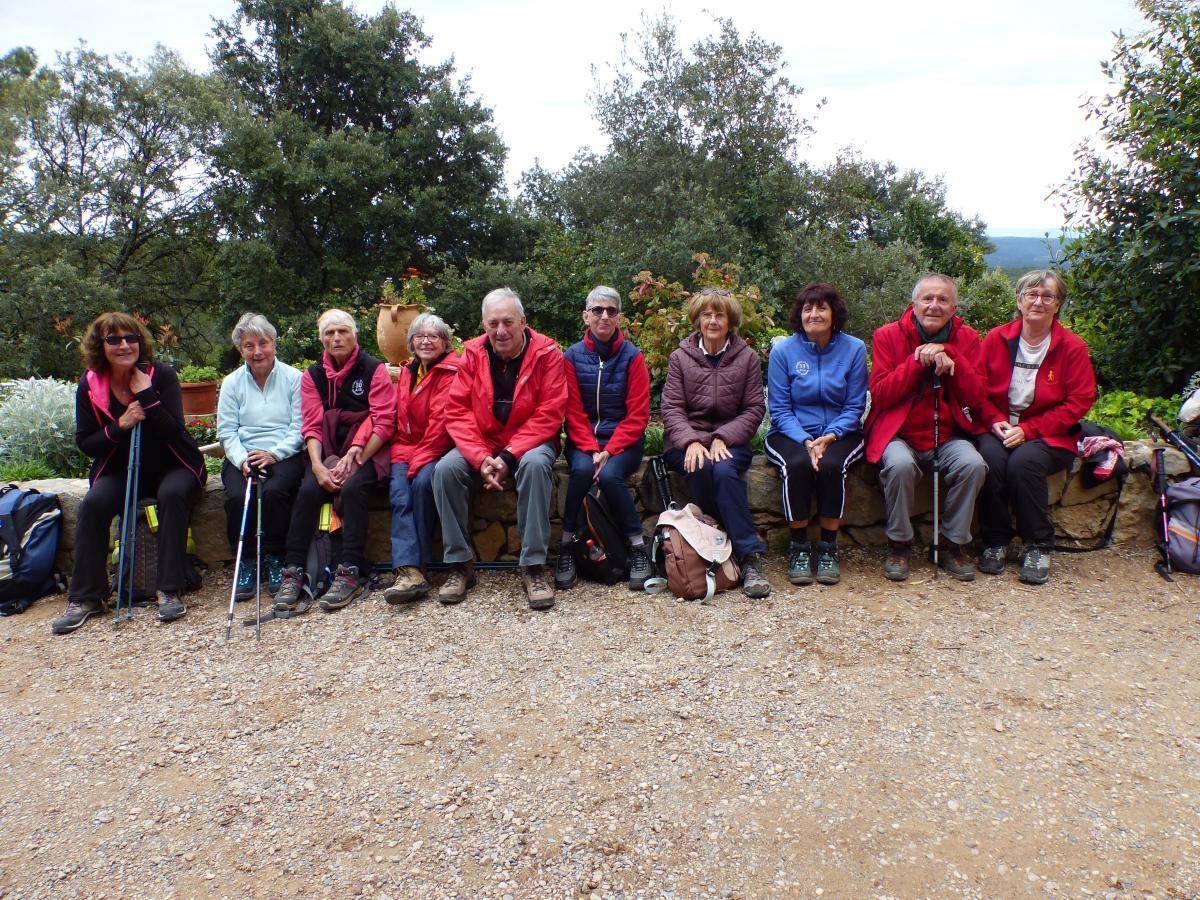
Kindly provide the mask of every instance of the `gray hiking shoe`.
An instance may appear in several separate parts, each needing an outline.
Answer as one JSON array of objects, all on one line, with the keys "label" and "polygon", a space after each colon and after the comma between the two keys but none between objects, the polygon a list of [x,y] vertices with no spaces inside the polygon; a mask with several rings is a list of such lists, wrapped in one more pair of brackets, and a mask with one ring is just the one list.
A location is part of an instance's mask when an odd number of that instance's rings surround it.
[{"label": "gray hiking shoe", "polygon": [[763,558],[761,554],[752,553],[744,557],[741,563],[743,582],[743,593],[747,598],[758,599],[766,598],[771,592],[771,586],[763,570]]},{"label": "gray hiking shoe", "polygon": [[53,620],[51,627],[52,633],[58,635],[70,633],[84,624],[91,616],[101,614],[104,610],[103,602],[96,600],[86,601],[69,600],[66,609],[60,616]]},{"label": "gray hiking shoe", "polygon": [[406,566],[397,570],[394,583],[384,591],[383,598],[389,604],[396,605],[415,601],[424,597],[430,591],[430,586],[418,567]]},{"label": "gray hiking shoe", "polygon": [[810,541],[800,542],[791,542],[788,565],[788,579],[791,584],[801,586],[808,585],[813,582],[813,570],[812,547]]},{"label": "gray hiking shoe", "polygon": [[439,590],[438,599],[442,605],[451,605],[463,602],[469,589],[475,586],[476,582],[473,562],[459,563],[450,573],[446,581]]},{"label": "gray hiking shoe", "polygon": [[319,604],[322,610],[329,612],[344,608],[364,592],[365,585],[359,574],[358,566],[351,566],[339,565],[329,589],[320,599]]},{"label": "gray hiking shoe", "polygon": [[889,554],[884,564],[883,570],[886,578],[892,581],[904,581],[909,577],[911,553],[911,544],[904,542],[890,542]]},{"label": "gray hiking shoe", "polygon": [[1045,548],[1031,545],[1024,553],[1019,572],[1019,578],[1022,582],[1035,585],[1042,585],[1048,581],[1050,565],[1050,552]]},{"label": "gray hiking shoe", "polygon": [[978,570],[985,574],[998,575],[1003,573],[1005,566],[1007,551],[1007,546],[992,546],[983,548],[978,565]]},{"label": "gray hiking shoe", "polygon": [[158,591],[157,595],[158,601],[158,617],[161,622],[166,623],[179,619],[186,613],[186,608],[176,594]]},{"label": "gray hiking shoe", "polygon": [[305,590],[305,573],[300,567],[285,567],[282,571],[280,587],[274,598],[274,610],[282,612],[289,612],[296,609],[300,602]]},{"label": "gray hiking shoe", "polygon": [[549,577],[544,565],[533,565],[522,568],[521,573],[522,583],[528,599],[529,609],[537,611],[543,611],[551,609],[555,603],[554,587]]},{"label": "gray hiking shoe", "polygon": [[816,580],[819,584],[826,585],[837,584],[840,579],[840,568],[838,550],[836,544],[819,541],[816,545]]},{"label": "gray hiking shoe", "polygon": [[572,544],[560,544],[557,557],[554,578],[556,588],[562,590],[569,590],[577,584],[577,568]]},{"label": "gray hiking shoe", "polygon": [[652,575],[651,563],[645,545],[631,547],[629,554],[630,575],[628,585],[631,590],[643,590],[646,582]]}]

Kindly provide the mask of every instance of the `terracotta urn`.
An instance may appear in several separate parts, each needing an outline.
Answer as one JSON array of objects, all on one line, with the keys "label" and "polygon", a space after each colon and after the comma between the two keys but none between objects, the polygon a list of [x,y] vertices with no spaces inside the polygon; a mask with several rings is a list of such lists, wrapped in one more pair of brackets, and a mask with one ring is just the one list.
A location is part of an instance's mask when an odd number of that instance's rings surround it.
[{"label": "terracotta urn", "polygon": [[377,322],[377,343],[380,351],[392,366],[399,366],[412,356],[407,344],[407,332],[413,320],[424,310],[424,306],[413,304],[380,304]]},{"label": "terracotta urn", "polygon": [[217,394],[218,381],[206,381],[204,382],[184,382],[180,384],[183,409],[185,416],[200,416],[216,414]]}]

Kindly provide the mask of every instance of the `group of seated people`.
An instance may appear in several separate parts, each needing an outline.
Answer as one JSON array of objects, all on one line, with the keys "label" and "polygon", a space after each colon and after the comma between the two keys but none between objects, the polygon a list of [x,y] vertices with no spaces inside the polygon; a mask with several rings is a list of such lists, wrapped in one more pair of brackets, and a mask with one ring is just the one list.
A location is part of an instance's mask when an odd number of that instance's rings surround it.
[{"label": "group of seated people", "polygon": [[[417,316],[406,335],[412,356],[393,385],[387,366],[360,348],[355,320],[343,310],[328,309],[317,322],[322,358],[302,372],[276,358],[276,330],[264,315],[246,313],[231,334],[245,364],[223,379],[217,416],[231,548],[240,538],[248,478],[262,495],[263,572],[277,611],[296,611],[310,594],[306,560],[323,506],[333,502],[341,527],[340,559],[320,606],[327,612],[345,607],[366,590],[371,562],[365,557],[369,498],[386,487],[391,507],[391,566],[395,577],[383,598],[394,605],[421,599],[432,590],[427,578],[438,523],[447,578],[436,595],[441,604],[460,604],[476,581],[470,515],[471,491],[516,487],[521,579],[530,609],[546,610],[577,581],[575,552],[584,497],[596,485],[628,540],[629,586],[639,590],[653,574],[642,524],[626,481],[642,462],[651,409],[651,377],[644,357],[622,329],[621,297],[614,289],[599,285],[584,299],[582,339],[565,350],[528,326],[520,297],[508,287],[490,291],[481,303],[483,333],[455,352],[449,327],[432,312]],[[956,579],[973,580],[977,568],[967,556],[977,501],[981,542],[978,571],[1000,575],[1014,533],[1022,539],[1021,581],[1046,583],[1053,538],[1046,480],[1074,459],[1080,420],[1095,401],[1095,382],[1086,344],[1058,321],[1066,289],[1057,273],[1036,270],[1018,280],[1014,319],[983,338],[958,316],[954,280],[932,272],[915,283],[909,309],[873,334],[871,367],[865,343],[845,332],[847,308],[835,286],[813,282],[798,292],[790,313],[791,331],[770,350],[765,393],[760,353],[737,334],[743,310],[729,291],[708,287],[689,297],[686,311],[694,330],[671,355],[660,403],[665,464],[684,477],[691,499],[726,530],[741,568],[744,594],[759,599],[772,592],[762,564],[766,550],[750,509],[744,475],[753,458],[752,442],[770,408],[765,454],[781,472],[783,509],[791,530],[787,576],[794,585],[839,582],[839,540],[849,466],[862,457],[878,466],[887,517],[886,578],[901,581],[910,573],[915,485],[936,464],[945,485],[938,564]],[[165,622],[181,617],[188,513],[206,478],[200,451],[186,430],[177,375],[155,358],[150,334],[136,317],[112,311],[91,322],[81,346],[85,364],[77,398],[77,443],[92,460],[89,491],[80,505],[68,602],[52,631],[66,634],[103,609],[109,590],[106,562],[111,522],[120,512],[132,428],[143,422],[140,494],[158,499],[158,617]],[[550,572],[552,475],[565,425],[569,479],[554,572]],[[254,596],[258,567],[242,566],[235,594]],[[814,503],[820,540],[809,542]]]}]

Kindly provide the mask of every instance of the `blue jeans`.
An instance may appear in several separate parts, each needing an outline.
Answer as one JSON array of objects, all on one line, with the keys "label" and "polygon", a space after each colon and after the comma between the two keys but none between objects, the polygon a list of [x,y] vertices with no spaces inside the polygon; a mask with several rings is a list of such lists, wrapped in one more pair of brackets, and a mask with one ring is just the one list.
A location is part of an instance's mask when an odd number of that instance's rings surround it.
[{"label": "blue jeans", "polygon": [[436,524],[436,508],[434,503],[432,484],[435,463],[426,464],[413,480],[408,478],[408,463],[392,463],[389,492],[392,512],[391,525],[392,569],[404,566],[425,566],[431,559],[431,543]]},{"label": "blue jeans", "polygon": [[[623,534],[627,537],[642,535],[641,522],[627,484],[628,477],[636,471],[643,459],[643,441],[609,458],[603,467],[597,483]],[[566,452],[570,470],[563,517],[563,531],[577,534],[579,513],[585,496],[591,488],[595,471],[591,453],[583,452],[568,444]]]},{"label": "blue jeans", "polygon": [[733,458],[715,463],[707,459],[702,468],[690,474],[683,470],[684,450],[675,449],[665,452],[663,458],[669,468],[684,475],[690,495],[703,512],[717,520],[727,532],[739,560],[750,553],[766,554],[766,544],[759,538],[749,507],[747,487],[741,476],[748,470],[753,457],[751,447],[742,445],[727,447]]}]

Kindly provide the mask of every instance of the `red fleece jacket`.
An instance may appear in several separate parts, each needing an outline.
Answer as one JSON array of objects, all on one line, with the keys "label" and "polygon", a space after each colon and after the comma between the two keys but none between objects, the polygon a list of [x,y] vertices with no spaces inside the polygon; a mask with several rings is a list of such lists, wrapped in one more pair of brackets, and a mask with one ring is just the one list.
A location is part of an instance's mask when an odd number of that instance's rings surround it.
[{"label": "red fleece jacket", "polygon": [[[1051,329],[1049,349],[1036,375],[1034,397],[1030,407],[1022,412],[1018,423],[1024,432],[1026,440],[1042,439],[1049,445],[1073,452],[1077,452],[1078,424],[1094,403],[1097,393],[1094,372],[1086,342],[1055,320]],[[1008,421],[1009,405],[1008,394],[1021,327],[1019,319],[991,330],[983,341],[984,374],[986,381],[984,424],[990,429],[995,422]]]}]

